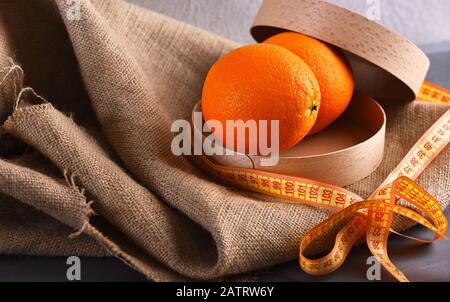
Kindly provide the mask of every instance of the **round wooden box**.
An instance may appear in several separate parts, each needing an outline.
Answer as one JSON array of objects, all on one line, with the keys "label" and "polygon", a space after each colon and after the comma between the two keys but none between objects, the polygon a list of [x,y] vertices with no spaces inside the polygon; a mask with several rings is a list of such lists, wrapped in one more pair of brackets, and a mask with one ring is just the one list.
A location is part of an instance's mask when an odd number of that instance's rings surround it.
[{"label": "round wooden box", "polygon": [[[349,108],[341,118],[321,133],[305,139],[292,149],[281,153],[278,165],[264,168],[261,164],[261,157],[242,154],[215,156],[211,156],[212,160],[222,165],[255,169],[314,179],[331,183],[341,186],[347,186],[368,176],[377,168],[383,159],[386,125],[386,116],[382,107],[373,99],[396,100],[414,100],[417,95],[424,80],[429,67],[429,61],[425,54],[411,42],[379,24],[345,9],[321,0],[264,0],[260,10],[251,29],[251,33],[257,42],[262,42],[273,35],[286,31],[299,32],[326,42],[343,50],[350,62],[355,73],[356,91]],[[194,127],[197,139],[204,140],[200,129]],[[201,111],[201,104],[197,104],[193,112]]]}]

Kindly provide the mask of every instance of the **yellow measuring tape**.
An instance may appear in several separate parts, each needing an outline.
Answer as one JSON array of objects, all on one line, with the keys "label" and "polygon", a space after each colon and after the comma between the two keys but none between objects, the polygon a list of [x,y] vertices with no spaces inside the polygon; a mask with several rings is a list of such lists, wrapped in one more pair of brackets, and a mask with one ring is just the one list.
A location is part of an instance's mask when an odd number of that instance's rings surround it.
[{"label": "yellow measuring tape", "polygon": [[422,87],[418,97],[421,100],[429,101],[430,102],[450,105],[450,91],[439,86],[429,82],[425,82]]},{"label": "yellow measuring tape", "polygon": [[[406,217],[436,233],[435,239],[430,241],[404,236],[417,241],[428,243],[442,238],[450,241],[445,235],[448,228],[448,222],[438,201],[414,181],[433,160],[450,142],[450,108],[422,137],[377,190],[366,200],[345,189],[323,182],[251,169],[229,167],[216,164],[204,156],[193,157],[197,163],[206,171],[225,181],[241,188],[280,198],[290,202],[331,209],[338,212],[312,229],[305,235],[300,244],[300,266],[306,272],[313,275],[323,275],[334,271],[342,265],[354,244],[365,234],[367,243],[372,253],[385,268],[399,281],[408,281],[404,274],[392,263],[388,256],[387,245],[394,213]],[[352,218],[337,234],[334,247],[328,255],[319,259],[309,259],[304,254],[305,249],[314,241],[325,234],[338,224],[348,218]],[[450,105],[450,91],[436,85],[425,82],[419,94],[420,99],[431,102]],[[415,207],[418,211],[396,204],[400,198]]]}]

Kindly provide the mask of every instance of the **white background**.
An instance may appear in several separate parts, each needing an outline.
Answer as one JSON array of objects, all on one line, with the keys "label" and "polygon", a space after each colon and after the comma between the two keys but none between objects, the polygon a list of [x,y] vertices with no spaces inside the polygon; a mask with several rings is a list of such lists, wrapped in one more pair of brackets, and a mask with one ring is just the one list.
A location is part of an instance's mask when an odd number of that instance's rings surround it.
[{"label": "white background", "polygon": [[[343,6],[361,14],[366,15],[371,2],[380,1],[381,9],[381,23],[402,34],[420,46],[428,51],[450,49],[450,0],[330,0],[330,2]],[[146,7],[177,19],[214,32],[227,38],[243,43],[249,43],[253,42],[248,32],[253,19],[260,5],[263,0],[127,0]]]}]

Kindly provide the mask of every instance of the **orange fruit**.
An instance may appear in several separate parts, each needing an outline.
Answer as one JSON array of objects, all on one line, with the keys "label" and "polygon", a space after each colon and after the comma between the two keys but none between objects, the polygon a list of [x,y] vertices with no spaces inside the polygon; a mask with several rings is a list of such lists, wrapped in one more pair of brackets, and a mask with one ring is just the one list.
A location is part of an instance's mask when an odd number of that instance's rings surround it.
[{"label": "orange fruit", "polygon": [[[291,148],[304,138],[312,128],[316,120],[320,102],[320,90],[318,82],[312,71],[300,57],[281,47],[267,44],[256,44],[242,47],[232,51],[217,61],[210,70],[204,84],[202,100],[202,109],[205,121],[216,120],[222,123],[225,136],[215,135],[226,145],[226,120],[254,121],[258,123],[262,120],[268,121],[268,130],[267,137],[268,147],[271,147],[270,130],[271,121],[279,120],[279,146],[281,151]],[[245,145],[247,152],[249,149],[249,132],[246,130]],[[236,151],[237,143],[237,131],[235,131],[235,142],[230,142]]]},{"label": "orange fruit", "polygon": [[273,36],[263,43],[281,46],[289,50],[300,57],[307,63],[314,73],[319,83],[321,92],[321,105],[318,118],[310,134],[314,134],[319,132],[327,127],[331,124],[345,111],[349,104],[353,95],[354,89],[354,77],[350,65],[342,52],[323,42],[299,33],[287,32]]}]

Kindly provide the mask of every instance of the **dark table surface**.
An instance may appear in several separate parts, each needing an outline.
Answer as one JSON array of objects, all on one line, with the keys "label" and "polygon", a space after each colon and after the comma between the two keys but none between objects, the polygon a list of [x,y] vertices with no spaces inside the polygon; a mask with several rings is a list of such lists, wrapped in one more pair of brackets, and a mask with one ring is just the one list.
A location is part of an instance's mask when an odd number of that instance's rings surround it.
[{"label": "dark table surface", "polygon": [[[389,251],[391,259],[412,281],[450,281],[450,243],[442,239],[432,244],[422,245],[392,234],[389,244]],[[340,282],[347,282],[354,281],[361,282],[368,281],[366,274],[369,267],[366,262],[371,255],[366,245],[355,246],[343,266],[337,271],[329,275],[318,277],[308,275],[299,268],[297,261],[291,262],[273,267],[259,273],[259,281],[280,281],[309,282],[313,281]],[[45,281],[67,281],[66,276],[67,267],[65,257],[1,256],[0,261],[0,282],[19,281],[34,282]],[[146,281],[143,276],[116,258],[97,258],[81,257],[81,280],[87,282],[97,281],[102,282],[114,282],[118,281],[131,282]],[[415,227],[404,233],[421,238],[432,238],[432,233],[421,227]],[[396,281],[382,268],[381,273],[381,281]],[[450,211],[448,210],[445,215],[450,219]],[[449,231],[446,236],[450,236]]]},{"label": "dark table surface", "polygon": [[[444,240],[427,245],[421,245],[393,234],[389,243],[389,249],[391,260],[413,281],[450,281],[450,243]],[[336,281],[340,282],[349,281],[367,281],[366,274],[368,267],[366,263],[370,253],[366,245],[354,248],[342,268],[332,274],[321,277],[309,276],[300,270],[297,261],[284,264],[268,269],[260,274],[260,281]],[[67,265],[65,257],[0,256],[0,281],[67,281],[66,276]],[[119,260],[114,258],[94,258],[82,257],[81,262],[81,273],[82,281],[146,281],[143,276],[129,267]],[[450,51],[430,55],[432,66],[427,79],[445,87],[450,87]],[[409,235],[421,238],[432,238],[430,232],[421,227],[415,227],[405,233]],[[382,270],[381,281],[395,281],[386,271]],[[446,210],[446,215],[450,220],[450,210]],[[450,237],[450,231],[446,235]]]}]

